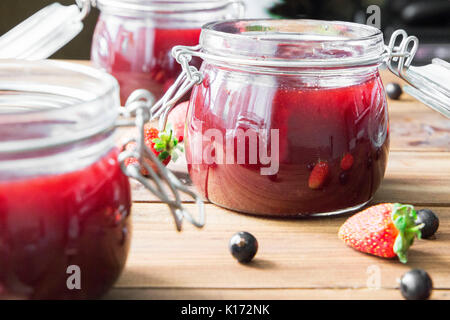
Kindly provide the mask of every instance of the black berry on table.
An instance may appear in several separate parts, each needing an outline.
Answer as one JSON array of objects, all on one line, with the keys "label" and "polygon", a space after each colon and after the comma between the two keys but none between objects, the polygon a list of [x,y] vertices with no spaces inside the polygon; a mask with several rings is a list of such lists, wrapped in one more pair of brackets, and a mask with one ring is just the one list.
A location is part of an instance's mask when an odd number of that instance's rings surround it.
[{"label": "black berry on table", "polygon": [[401,86],[397,83],[388,83],[386,87],[386,92],[389,98],[394,100],[398,100],[402,94],[403,92]]},{"label": "black berry on table", "polygon": [[433,285],[430,277],[426,271],[419,269],[413,269],[404,274],[401,279],[400,284],[400,289],[402,294],[405,299],[410,300],[425,300],[429,298],[431,294]]},{"label": "black berry on table", "polygon": [[254,257],[258,249],[258,243],[256,238],[251,234],[247,232],[238,232],[231,237],[229,245],[230,251],[233,256],[237,260],[242,263],[247,263],[251,261]]},{"label": "black berry on table", "polygon": [[426,238],[425,239],[429,238],[435,234],[439,227],[439,219],[435,213],[431,210],[427,209],[417,210],[417,215],[416,224],[424,224],[423,228],[421,230],[422,238]]}]

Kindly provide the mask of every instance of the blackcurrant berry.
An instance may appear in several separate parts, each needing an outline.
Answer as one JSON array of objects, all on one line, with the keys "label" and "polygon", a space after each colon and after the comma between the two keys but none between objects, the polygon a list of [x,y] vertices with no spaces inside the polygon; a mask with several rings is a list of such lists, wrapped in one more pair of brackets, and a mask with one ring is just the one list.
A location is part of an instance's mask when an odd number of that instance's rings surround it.
[{"label": "blackcurrant berry", "polygon": [[389,98],[394,100],[398,100],[403,92],[401,86],[397,83],[388,83],[386,87],[386,92]]},{"label": "blackcurrant berry", "polygon": [[347,184],[347,183],[349,179],[349,173],[345,171],[344,171],[340,173],[339,178],[339,182],[343,185]]},{"label": "blackcurrant berry", "polygon": [[434,212],[428,209],[417,210],[417,215],[416,224],[424,224],[424,226],[421,230],[422,238],[426,238],[425,239],[429,238],[435,234],[439,227],[439,219]]},{"label": "blackcurrant berry", "polygon": [[243,263],[247,263],[251,261],[257,253],[258,247],[258,243],[256,238],[251,234],[247,232],[238,232],[231,237],[229,245],[230,251],[234,258],[236,258],[239,262]]},{"label": "blackcurrant berry", "polygon": [[400,284],[400,289],[402,294],[405,299],[410,300],[425,300],[429,298],[431,294],[432,290],[432,281],[428,273],[423,270],[419,269],[413,269],[404,274],[401,279]]}]

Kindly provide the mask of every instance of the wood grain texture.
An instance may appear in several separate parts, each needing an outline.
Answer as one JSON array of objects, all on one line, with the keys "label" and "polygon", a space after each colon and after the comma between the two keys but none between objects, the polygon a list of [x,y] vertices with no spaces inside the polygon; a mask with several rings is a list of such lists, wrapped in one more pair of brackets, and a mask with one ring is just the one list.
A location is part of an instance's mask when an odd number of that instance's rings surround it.
[{"label": "wood grain texture", "polygon": [[[403,299],[398,289],[223,289],[219,290],[215,289],[179,288],[170,289],[162,288],[117,288],[110,291],[105,298],[113,300],[131,299],[138,300],[220,300],[280,300],[359,300],[398,300]],[[439,300],[450,299],[450,290],[435,290],[430,298],[433,300]]]},{"label": "wood grain texture", "polygon": [[[287,290],[279,296],[287,296],[292,289],[314,289],[314,296],[318,298],[333,298],[329,294],[330,290],[356,290],[348,296],[356,297],[367,288],[367,282],[369,277],[368,268],[377,268],[380,273],[380,283],[382,289],[395,289],[402,274],[412,268],[423,268],[429,272],[437,289],[450,289],[450,254],[448,246],[450,239],[450,207],[435,207],[431,208],[441,217],[441,225],[435,239],[417,241],[411,250],[408,264],[404,265],[395,260],[383,259],[360,253],[345,246],[337,236],[338,227],[344,222],[345,217],[318,219],[306,219],[288,220],[260,218],[238,214],[212,205],[207,205],[208,222],[205,228],[199,231],[187,225],[182,233],[175,232],[173,223],[165,206],[161,204],[135,204],[133,210],[134,228],[131,252],[126,269],[115,288],[132,289],[171,289],[166,291],[149,291],[148,296],[157,292],[179,299],[199,293],[217,291],[216,296],[230,294],[227,289],[240,289]],[[248,265],[241,265],[232,258],[228,251],[228,240],[237,230],[246,230],[254,234],[259,241],[260,249],[254,262]],[[194,205],[188,204],[189,210],[195,210]],[[240,295],[245,295],[245,291],[238,291]],[[365,292],[365,297],[370,297],[369,292]]]}]

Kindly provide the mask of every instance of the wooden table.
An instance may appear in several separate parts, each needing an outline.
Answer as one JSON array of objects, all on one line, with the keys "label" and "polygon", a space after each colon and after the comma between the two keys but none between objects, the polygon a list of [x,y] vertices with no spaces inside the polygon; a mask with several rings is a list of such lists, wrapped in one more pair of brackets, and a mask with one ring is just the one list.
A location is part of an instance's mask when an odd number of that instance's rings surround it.
[{"label": "wooden table", "polygon": [[[121,278],[105,298],[112,299],[402,299],[398,289],[398,277],[411,268],[423,268],[429,272],[434,282],[435,288],[432,299],[450,299],[450,121],[405,94],[401,101],[389,101],[391,128],[391,150],[386,177],[373,202],[399,202],[415,204],[418,208],[429,207],[440,216],[441,225],[435,239],[417,241],[410,252],[410,260],[406,266],[395,260],[386,260],[359,253],[345,246],[337,236],[338,228],[347,217],[288,220],[260,218],[238,214],[210,204],[206,204],[207,226],[200,231],[185,223],[184,232],[176,232],[168,208],[136,183],[133,183],[133,241],[127,265]],[[242,230],[249,231],[258,238],[260,249],[254,262],[248,265],[237,264],[228,251],[228,242],[232,234]],[[376,279],[379,273],[381,288],[368,288],[368,279]],[[391,74],[383,72],[384,84],[395,79]],[[194,204],[186,203],[188,209],[195,210]]]}]

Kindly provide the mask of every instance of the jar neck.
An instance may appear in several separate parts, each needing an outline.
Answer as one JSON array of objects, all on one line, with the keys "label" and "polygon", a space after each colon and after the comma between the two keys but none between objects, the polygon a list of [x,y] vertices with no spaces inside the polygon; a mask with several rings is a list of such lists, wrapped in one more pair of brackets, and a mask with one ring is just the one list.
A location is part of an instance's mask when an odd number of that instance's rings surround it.
[{"label": "jar neck", "polygon": [[100,134],[81,142],[59,147],[47,148],[39,150],[23,152],[19,152],[0,155],[0,181],[7,181],[31,177],[49,175],[59,175],[80,170],[96,162],[115,147],[113,135],[113,130]]},{"label": "jar neck", "polygon": [[0,180],[18,177],[60,173],[77,170],[94,162],[114,146],[113,134],[118,113],[119,100],[117,82],[110,76],[92,68],[51,61],[30,62],[8,60],[0,62]]},{"label": "jar neck", "polygon": [[345,87],[361,84],[379,78],[379,70],[377,66],[353,68],[344,68],[333,70],[303,69],[294,69],[287,71],[283,69],[269,68],[264,69],[260,68],[251,68],[249,69],[237,66],[225,65],[219,65],[207,62],[202,64],[201,72],[206,81],[223,81],[229,83],[248,83],[271,87],[306,89],[327,89]]},{"label": "jar neck", "polygon": [[321,71],[351,68],[378,66],[382,62],[385,49],[383,38],[381,31],[373,27],[353,23],[312,20],[272,20],[239,20],[209,23],[203,27],[200,41],[201,51],[198,55],[213,63],[223,63],[243,67],[267,70],[271,68],[295,72],[301,70],[306,71],[316,69]]},{"label": "jar neck", "polygon": [[147,23],[152,23],[157,26],[164,27],[173,22],[184,23],[199,28],[204,24],[211,21],[240,18],[243,14],[244,8],[243,2],[239,0],[178,0],[166,1],[132,0],[123,1],[111,0],[97,0],[97,6],[100,10],[102,14],[132,19],[145,19]]}]

